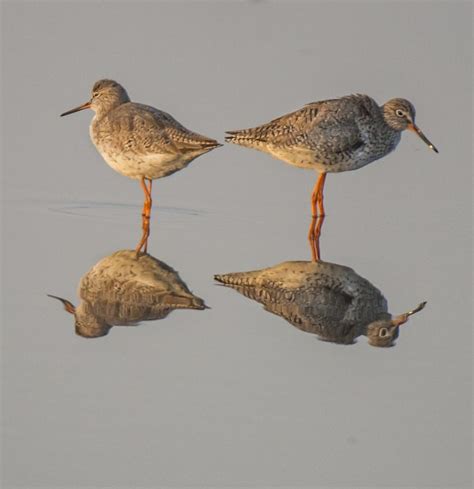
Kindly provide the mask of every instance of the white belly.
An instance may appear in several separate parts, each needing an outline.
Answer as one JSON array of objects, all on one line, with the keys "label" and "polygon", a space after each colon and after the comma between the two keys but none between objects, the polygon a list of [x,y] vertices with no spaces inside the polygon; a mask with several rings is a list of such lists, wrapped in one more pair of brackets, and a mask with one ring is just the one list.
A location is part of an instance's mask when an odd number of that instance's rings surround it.
[{"label": "white belly", "polygon": [[172,154],[163,154],[141,155],[126,153],[112,153],[108,151],[97,148],[102,156],[109,166],[119,173],[130,178],[137,179],[145,178],[152,179],[160,178],[171,174],[185,167],[190,162],[183,159],[180,155]]}]

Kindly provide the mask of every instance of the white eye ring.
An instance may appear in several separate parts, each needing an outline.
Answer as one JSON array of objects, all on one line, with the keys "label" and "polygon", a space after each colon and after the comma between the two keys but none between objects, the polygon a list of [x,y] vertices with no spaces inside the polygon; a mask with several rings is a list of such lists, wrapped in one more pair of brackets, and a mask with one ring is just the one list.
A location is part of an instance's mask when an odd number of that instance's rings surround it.
[{"label": "white eye ring", "polygon": [[399,117],[404,117],[404,112],[402,110],[398,109],[396,111],[396,115]]},{"label": "white eye ring", "polygon": [[386,328],[381,328],[379,332],[379,336],[382,337],[384,337],[388,335],[388,329]]}]

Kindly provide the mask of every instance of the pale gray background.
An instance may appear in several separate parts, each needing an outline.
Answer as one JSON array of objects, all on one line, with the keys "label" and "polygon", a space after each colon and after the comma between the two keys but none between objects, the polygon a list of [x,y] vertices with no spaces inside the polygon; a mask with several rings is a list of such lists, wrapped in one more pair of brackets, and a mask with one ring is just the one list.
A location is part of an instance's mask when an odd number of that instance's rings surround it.
[{"label": "pale gray background", "polygon": [[[142,487],[312,487],[471,487],[471,197],[471,4],[456,2],[339,3],[257,1],[253,2],[4,3],[3,27],[4,220],[3,225],[4,318],[3,341],[3,487],[65,488]],[[396,153],[361,170],[327,177],[327,217],[321,241],[324,259],[352,267],[383,290],[394,313],[403,312],[426,298],[429,306],[405,326],[395,349],[375,350],[363,339],[350,348],[319,342],[231,290],[213,285],[212,274],[266,267],[288,259],[308,259],[309,196],[316,177],[312,172],[292,168],[263,154],[227,145],[197,160],[189,168],[155,184],[151,253],[177,269],[190,288],[213,308],[205,312],[177,311],[165,320],[130,328],[114,328],[108,337],[89,341],[74,335],[71,318],[46,293],[58,294],[77,302],[75,291],[80,277],[102,257],[115,250],[134,246],[139,237],[142,194],[138,184],[115,173],[101,159],[88,139],[89,111],[61,119],[58,114],[87,100],[93,82],[102,77],[113,77],[125,85],[133,99],[167,110],[192,129],[222,140],[224,130],[256,125],[315,100],[357,92],[368,93],[381,103],[397,95],[410,99],[417,107],[419,125],[440,149],[438,156],[413,134],[405,134]]]}]

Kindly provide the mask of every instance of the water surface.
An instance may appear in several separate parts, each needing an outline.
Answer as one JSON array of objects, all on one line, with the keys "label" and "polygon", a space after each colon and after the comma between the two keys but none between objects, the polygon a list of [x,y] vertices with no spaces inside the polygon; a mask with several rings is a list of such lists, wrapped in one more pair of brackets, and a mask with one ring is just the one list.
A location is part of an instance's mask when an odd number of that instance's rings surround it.
[{"label": "water surface", "polygon": [[[135,3],[85,2],[5,2],[3,28],[4,151],[3,166],[3,488],[272,487],[470,487],[471,467],[471,199],[471,94],[470,7],[467,3],[173,2]],[[257,125],[315,100],[362,91],[382,103],[393,97],[407,97],[417,108],[417,123],[440,150],[437,156],[412,134],[404,134],[397,152],[358,171],[329,176],[326,183],[326,217],[321,244],[323,259],[351,267],[385,293],[391,313],[401,313],[426,299],[427,307],[412,318],[394,348],[376,349],[361,340],[353,347],[322,342],[263,310],[260,305],[213,283],[213,274],[267,268],[283,261],[311,259],[306,237],[314,173],[290,167],[261,153],[227,145],[196,160],[186,169],[155,183],[150,253],[177,270],[192,292],[212,308],[204,311],[175,311],[164,319],[134,328],[116,328],[106,337],[87,340],[75,334],[72,320],[47,293],[75,301],[80,278],[100,259],[118,249],[133,248],[140,237],[142,193],[138,183],[118,175],[103,162],[88,139],[89,111],[60,120],[59,113],[87,100],[92,82],[102,77],[116,78],[134,99],[170,112],[187,127],[222,141],[224,130]]]}]

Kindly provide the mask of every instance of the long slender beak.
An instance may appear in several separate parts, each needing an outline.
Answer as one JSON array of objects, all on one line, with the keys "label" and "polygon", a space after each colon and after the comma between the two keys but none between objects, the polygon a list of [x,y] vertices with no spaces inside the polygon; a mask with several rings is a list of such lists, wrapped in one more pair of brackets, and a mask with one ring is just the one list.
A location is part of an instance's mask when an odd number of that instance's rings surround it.
[{"label": "long slender beak", "polygon": [[60,117],[68,115],[76,112],[90,108],[91,104],[91,101],[89,101],[75,108],[65,112],[60,115]]},{"label": "long slender beak", "polygon": [[422,310],[426,306],[427,302],[425,301],[421,303],[416,307],[416,308],[406,313],[409,316],[414,314]]},{"label": "long slender beak", "polygon": [[438,149],[434,146],[415,123],[409,123],[408,125],[408,129],[409,129],[417,134],[431,149],[437,153],[439,153]]},{"label": "long slender beak", "polygon": [[66,311],[72,314],[74,314],[75,311],[75,307],[71,302],[67,300],[53,295],[47,294],[47,296],[58,300],[62,302]]},{"label": "long slender beak", "polygon": [[391,320],[393,326],[399,326],[407,322],[410,316],[422,310],[425,306],[427,302],[425,301],[421,303],[414,309],[398,316],[392,319],[392,322]]}]

